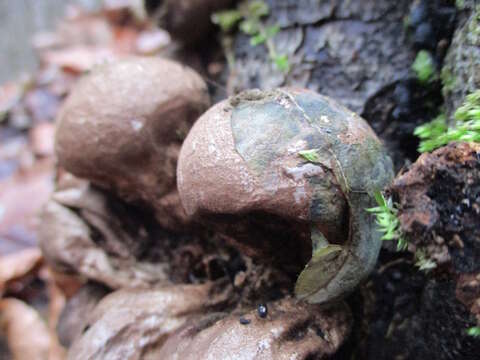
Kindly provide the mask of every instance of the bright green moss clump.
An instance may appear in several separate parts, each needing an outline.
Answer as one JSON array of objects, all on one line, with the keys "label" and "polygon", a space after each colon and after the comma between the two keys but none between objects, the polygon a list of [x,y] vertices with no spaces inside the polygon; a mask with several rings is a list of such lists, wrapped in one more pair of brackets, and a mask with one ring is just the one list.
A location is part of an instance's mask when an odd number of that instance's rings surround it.
[{"label": "bright green moss clump", "polygon": [[426,84],[434,79],[435,75],[435,70],[436,72],[434,61],[430,53],[424,50],[419,51],[413,64],[412,65],[412,69],[415,73],[418,79],[422,84]]},{"label": "bright green moss clump", "polygon": [[448,127],[446,123],[446,119],[445,115],[440,115],[432,121],[416,128],[414,132],[421,140],[419,148],[419,152],[429,152],[454,141],[471,142],[480,142],[480,90],[476,90],[475,92],[467,96],[463,105],[457,109],[454,115],[455,121],[454,126]]}]

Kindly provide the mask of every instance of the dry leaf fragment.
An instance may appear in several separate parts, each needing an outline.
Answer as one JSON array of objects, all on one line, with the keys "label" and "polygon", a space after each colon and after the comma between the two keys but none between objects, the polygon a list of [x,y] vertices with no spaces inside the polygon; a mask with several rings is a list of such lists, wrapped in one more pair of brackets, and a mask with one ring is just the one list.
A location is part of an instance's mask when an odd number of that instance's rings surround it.
[{"label": "dry leaf fragment", "polygon": [[13,298],[9,298],[0,300],[0,327],[6,335],[8,346],[14,360],[39,360],[48,359],[48,355],[50,344],[49,330],[46,324],[35,310],[23,302]]}]

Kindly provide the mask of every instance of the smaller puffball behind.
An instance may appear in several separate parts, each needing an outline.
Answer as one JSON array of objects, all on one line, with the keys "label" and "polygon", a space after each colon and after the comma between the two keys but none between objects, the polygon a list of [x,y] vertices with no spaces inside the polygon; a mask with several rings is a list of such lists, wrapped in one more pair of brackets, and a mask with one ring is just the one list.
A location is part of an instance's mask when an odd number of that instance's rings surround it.
[{"label": "smaller puffball behind", "polygon": [[376,262],[381,243],[373,217],[364,209],[374,206],[373,193],[387,186],[393,177],[392,163],[381,143],[367,123],[357,115],[334,101],[308,90],[296,89],[278,89],[271,91],[249,90],[215,105],[197,121],[183,144],[179,159],[177,174],[180,197],[188,215],[214,227],[226,234],[227,241],[233,241],[243,252],[264,262],[274,264],[291,275],[298,275],[295,290],[297,297],[313,303],[324,303],[341,297],[352,290],[369,274]]},{"label": "smaller puffball behind", "polygon": [[56,152],[60,166],[79,177],[87,179],[97,186],[114,192],[121,198],[130,202],[140,201],[151,206],[161,224],[168,227],[176,227],[184,215],[178,200],[175,175],[177,159],[182,141],[195,119],[209,107],[209,98],[206,85],[196,71],[171,61],[158,58],[131,58],[97,67],[77,84],[63,106],[57,119]]}]

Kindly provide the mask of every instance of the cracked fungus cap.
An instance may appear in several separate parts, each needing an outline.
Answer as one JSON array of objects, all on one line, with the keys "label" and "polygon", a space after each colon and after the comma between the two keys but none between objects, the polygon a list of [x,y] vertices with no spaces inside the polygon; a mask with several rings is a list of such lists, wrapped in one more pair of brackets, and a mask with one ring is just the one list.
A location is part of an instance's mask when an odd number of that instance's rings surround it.
[{"label": "cracked fungus cap", "polygon": [[383,189],[393,178],[392,164],[378,138],[362,118],[330,99],[308,90],[287,88],[264,92],[257,90],[247,91],[213,106],[195,123],[182,147],[177,170],[178,186],[182,203],[188,215],[215,227],[238,245],[245,254],[282,267],[286,272],[298,275],[295,291],[297,297],[313,303],[321,303],[340,298],[366,277],[375,264],[381,244],[380,235],[375,229],[374,219],[364,209],[374,205],[372,195],[374,191]]}]

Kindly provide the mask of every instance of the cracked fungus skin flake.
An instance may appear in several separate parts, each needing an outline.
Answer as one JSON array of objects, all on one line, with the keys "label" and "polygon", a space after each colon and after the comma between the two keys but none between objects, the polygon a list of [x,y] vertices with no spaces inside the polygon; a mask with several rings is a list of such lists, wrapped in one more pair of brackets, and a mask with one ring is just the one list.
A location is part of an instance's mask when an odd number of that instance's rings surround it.
[{"label": "cracked fungus skin flake", "polygon": [[328,98],[307,90],[286,88],[263,92],[258,90],[247,91],[214,106],[197,121],[182,147],[178,170],[178,184],[182,202],[188,214],[215,226],[221,231],[230,235],[264,259],[271,258],[298,275],[295,291],[297,297],[313,303],[322,303],[337,299],[350,291],[367,276],[375,264],[381,243],[373,218],[364,210],[373,205],[373,192],[384,188],[393,178],[392,164],[381,143],[366,122],[354,113]]}]

